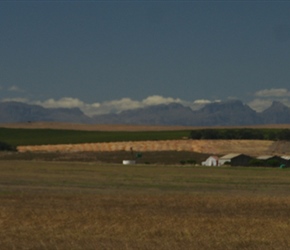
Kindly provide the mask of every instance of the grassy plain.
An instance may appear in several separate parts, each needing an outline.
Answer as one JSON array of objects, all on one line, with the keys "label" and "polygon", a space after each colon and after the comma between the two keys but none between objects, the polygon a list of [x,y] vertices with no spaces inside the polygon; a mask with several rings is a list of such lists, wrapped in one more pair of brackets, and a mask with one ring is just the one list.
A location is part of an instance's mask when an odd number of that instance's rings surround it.
[{"label": "grassy plain", "polygon": [[290,249],[290,222],[289,218],[290,206],[290,169],[250,168],[212,168],[183,166],[141,165],[127,166],[115,164],[100,164],[89,162],[10,161],[0,160],[0,240],[2,249],[143,249],[218,249]]}]

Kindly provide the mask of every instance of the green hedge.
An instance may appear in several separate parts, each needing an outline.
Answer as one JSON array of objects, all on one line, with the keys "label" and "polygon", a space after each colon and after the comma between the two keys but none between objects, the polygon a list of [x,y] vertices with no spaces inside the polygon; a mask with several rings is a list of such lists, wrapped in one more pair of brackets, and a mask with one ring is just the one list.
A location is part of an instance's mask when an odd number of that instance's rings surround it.
[{"label": "green hedge", "polygon": [[192,139],[225,139],[229,140],[234,139],[239,139],[272,140],[290,140],[290,129],[257,129],[245,128],[243,129],[204,129],[192,130],[189,137]]}]

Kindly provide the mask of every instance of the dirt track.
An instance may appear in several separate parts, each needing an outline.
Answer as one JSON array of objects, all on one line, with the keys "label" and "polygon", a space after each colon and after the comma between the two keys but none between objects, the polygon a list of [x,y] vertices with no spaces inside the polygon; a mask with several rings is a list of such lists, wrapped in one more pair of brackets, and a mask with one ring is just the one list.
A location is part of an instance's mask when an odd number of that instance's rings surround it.
[{"label": "dirt track", "polygon": [[[39,129],[58,129],[79,130],[102,131],[150,131],[171,130],[188,130],[204,128],[206,127],[181,126],[171,126],[139,125],[112,125],[90,124],[75,124],[71,123],[49,122],[31,122],[29,123],[22,123],[4,124],[0,124],[0,127],[11,128]],[[284,124],[280,125],[274,124],[276,125],[263,125],[247,126],[243,126],[227,127],[230,128],[246,128],[244,127],[253,128],[286,128],[290,129],[290,124]],[[225,127],[219,127],[222,128],[227,128]],[[219,128],[218,126],[214,128]],[[212,128],[214,127],[209,127]]]}]

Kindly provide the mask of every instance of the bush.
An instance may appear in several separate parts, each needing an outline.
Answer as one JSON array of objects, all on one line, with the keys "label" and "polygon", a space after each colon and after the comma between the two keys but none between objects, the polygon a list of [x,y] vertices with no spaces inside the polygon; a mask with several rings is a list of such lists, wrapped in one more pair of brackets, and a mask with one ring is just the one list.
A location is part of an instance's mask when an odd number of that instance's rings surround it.
[{"label": "bush", "polygon": [[11,145],[4,142],[0,142],[0,151],[17,151],[16,147]]},{"label": "bush", "polygon": [[235,139],[260,140],[290,140],[290,129],[259,129],[243,128],[241,129],[205,129],[195,130],[191,131],[189,138],[194,139],[224,139],[231,140]]},{"label": "bush", "polygon": [[196,161],[192,159],[188,160],[187,159],[186,163],[191,164],[196,164]]},{"label": "bush", "polygon": [[269,159],[271,160],[267,160],[266,163],[267,166],[275,167],[279,167],[281,164],[279,160],[273,159]]},{"label": "bush", "polygon": [[263,160],[257,159],[251,159],[249,163],[249,166],[265,166],[265,162]]}]

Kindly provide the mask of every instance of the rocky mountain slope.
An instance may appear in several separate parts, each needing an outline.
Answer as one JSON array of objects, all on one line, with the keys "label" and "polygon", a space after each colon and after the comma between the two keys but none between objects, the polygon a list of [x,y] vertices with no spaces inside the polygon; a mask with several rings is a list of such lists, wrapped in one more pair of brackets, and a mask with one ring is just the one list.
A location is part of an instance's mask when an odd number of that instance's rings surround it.
[{"label": "rocky mountain slope", "polygon": [[119,124],[142,125],[167,125],[190,126],[237,126],[252,125],[275,124],[290,124],[290,108],[276,101],[268,108],[262,112],[258,113],[238,100],[230,101],[208,104],[199,110],[193,110],[180,104],[175,103],[158,105],[137,109],[124,111],[118,114],[114,114],[98,115],[91,117],[86,116],[80,109],[76,108],[46,108],[36,105],[31,105],[18,102],[4,102],[0,103],[0,123],[38,122],[64,122],[86,124]]}]

